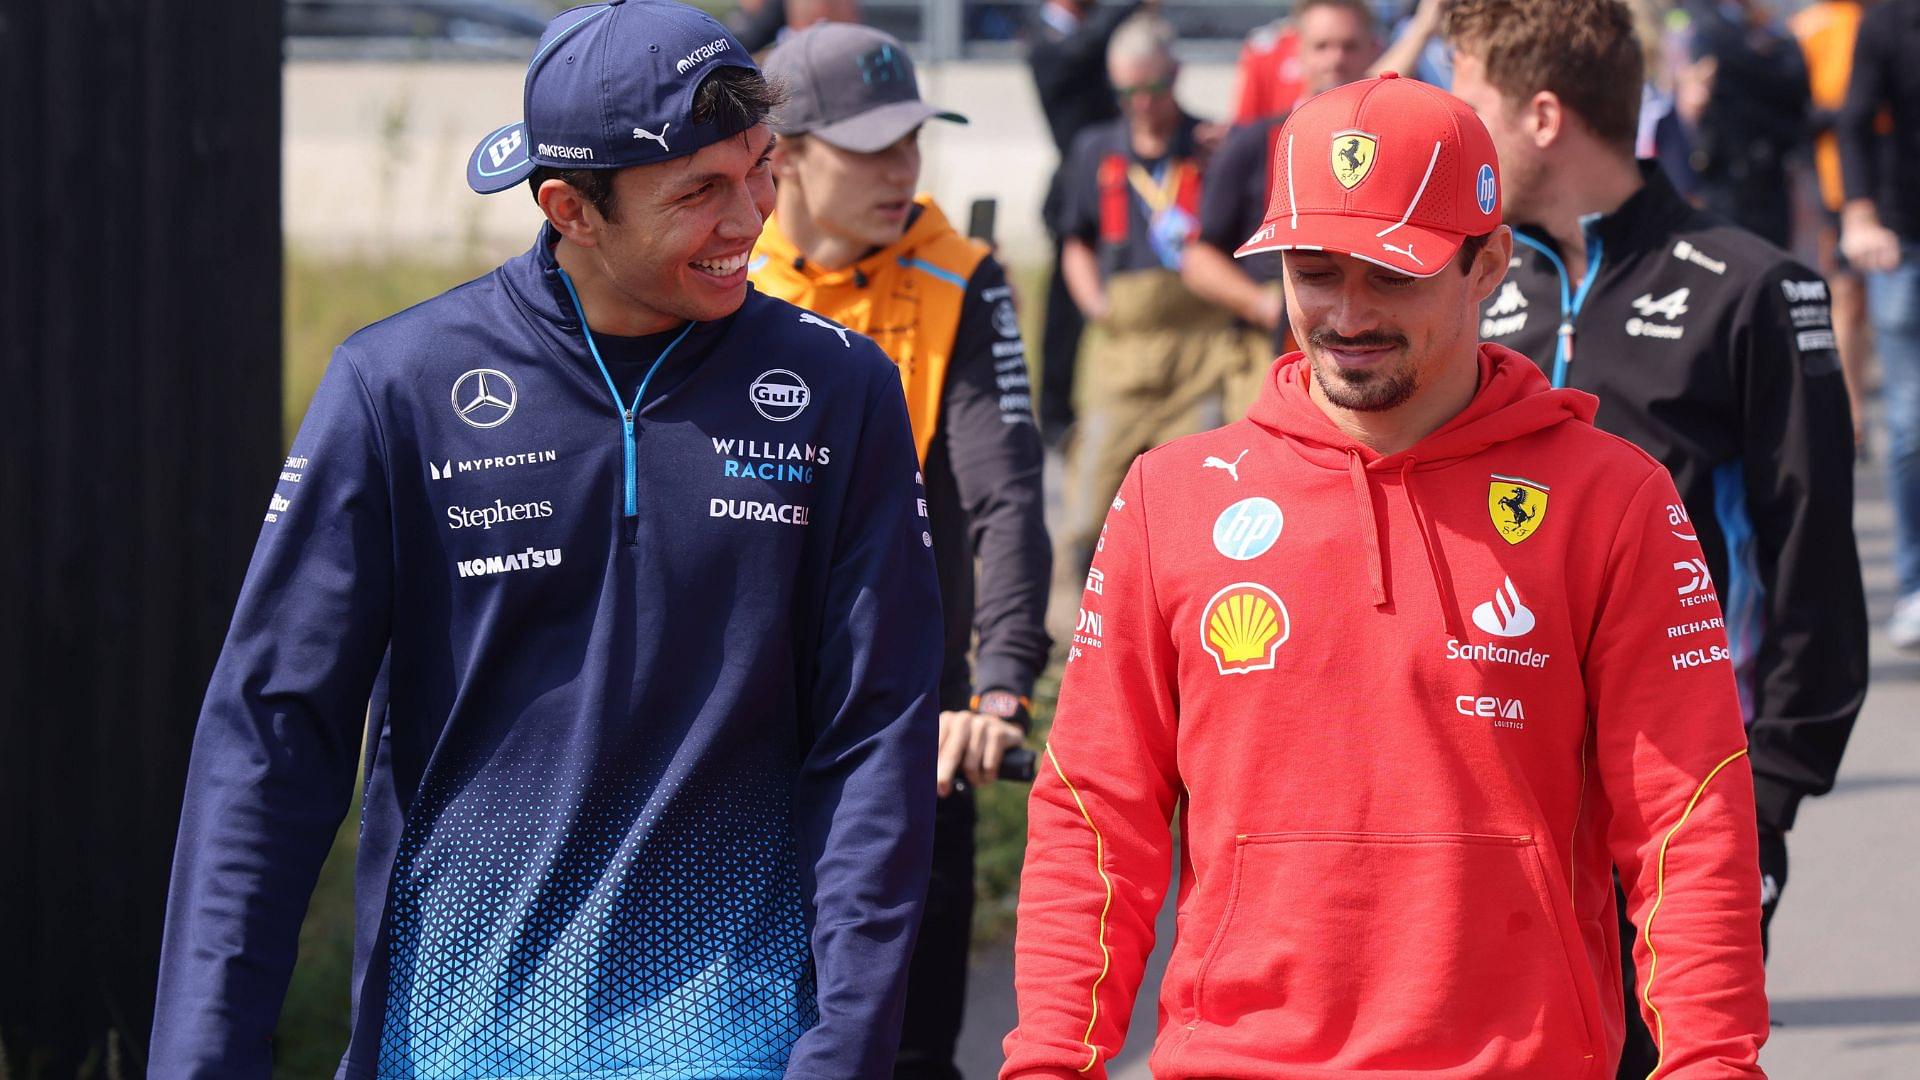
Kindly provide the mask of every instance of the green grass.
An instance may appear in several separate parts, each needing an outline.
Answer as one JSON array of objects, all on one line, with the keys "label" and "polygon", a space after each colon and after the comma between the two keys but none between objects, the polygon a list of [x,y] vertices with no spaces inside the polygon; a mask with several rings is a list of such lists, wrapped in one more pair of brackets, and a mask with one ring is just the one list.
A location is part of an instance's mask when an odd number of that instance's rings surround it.
[{"label": "green grass", "polygon": [[[485,272],[487,265],[474,262],[441,263],[409,260],[333,261],[293,253],[286,261],[283,416],[283,445],[290,443],[335,346],[356,330]],[[300,935],[298,960],[275,1039],[276,1080],[299,1080],[332,1074],[350,1034],[349,992],[353,930],[353,866],[360,809],[356,800],[321,874]],[[978,792],[975,946],[981,947],[1004,941],[1011,933],[1026,830],[1027,784],[997,783]],[[1045,281],[1044,270],[1017,268],[1009,272],[1021,301],[1021,316],[1028,342],[1038,344]],[[1035,694],[1033,746],[1043,744],[1059,676],[1057,667],[1044,676]],[[1037,348],[1029,351],[1033,364],[1038,365]]]},{"label": "green grass", "polygon": [[490,264],[475,262],[450,263],[406,260],[333,261],[290,253],[285,261],[285,311],[283,377],[283,443],[290,443],[334,348],[356,330],[420,302],[486,271]]}]

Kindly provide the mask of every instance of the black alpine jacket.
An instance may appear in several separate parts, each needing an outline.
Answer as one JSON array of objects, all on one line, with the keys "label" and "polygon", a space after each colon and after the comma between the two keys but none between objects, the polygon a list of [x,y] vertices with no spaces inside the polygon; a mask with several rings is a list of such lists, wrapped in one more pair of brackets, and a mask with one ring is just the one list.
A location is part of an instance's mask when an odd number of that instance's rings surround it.
[{"label": "black alpine jacket", "polygon": [[[1657,169],[1643,169],[1647,185],[1612,214],[1586,219],[1587,282],[1569,282],[1556,243],[1541,230],[1520,225],[1508,276],[1483,309],[1480,336],[1533,357],[1555,382],[1598,395],[1597,426],[1634,442],[1667,465],[1685,505],[1671,514],[1676,532],[1696,532],[1722,599],[1749,735],[1761,821],[1782,830],[1791,826],[1800,798],[1829,791],[1867,687],[1867,627],[1862,582],[1853,530],[1852,438],[1849,411],[1831,327],[1826,284],[1819,275],[1753,234],[1683,201]],[[1682,567],[1675,567],[1676,595],[1700,584]],[[1675,634],[1686,624],[1686,608],[1674,606]]]}]

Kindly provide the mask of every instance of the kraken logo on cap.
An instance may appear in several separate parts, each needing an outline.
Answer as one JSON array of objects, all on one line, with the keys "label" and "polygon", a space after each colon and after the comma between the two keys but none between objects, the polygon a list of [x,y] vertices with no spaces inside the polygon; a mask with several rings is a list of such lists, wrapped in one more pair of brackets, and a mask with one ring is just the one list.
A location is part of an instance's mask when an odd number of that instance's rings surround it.
[{"label": "kraken logo on cap", "polygon": [[1203,609],[1201,633],[1203,647],[1213,659],[1222,676],[1273,669],[1278,647],[1290,637],[1290,619],[1284,605],[1273,591],[1257,583],[1241,582],[1219,590]]},{"label": "kraken logo on cap", "polygon": [[1331,164],[1334,176],[1343,188],[1352,190],[1370,174],[1376,158],[1378,145],[1376,136],[1356,130],[1343,130],[1332,135]]}]

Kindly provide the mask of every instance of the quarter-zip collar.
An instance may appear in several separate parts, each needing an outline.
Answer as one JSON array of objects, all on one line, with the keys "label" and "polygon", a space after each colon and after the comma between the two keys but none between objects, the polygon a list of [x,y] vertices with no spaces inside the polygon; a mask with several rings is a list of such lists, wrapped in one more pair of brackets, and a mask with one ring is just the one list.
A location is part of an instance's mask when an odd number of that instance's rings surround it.
[{"label": "quarter-zip collar", "polygon": [[[1641,161],[1639,166],[1644,185],[1612,212],[1589,215],[1582,219],[1583,229],[1591,240],[1598,240],[1605,248],[1611,266],[1624,265],[1624,259],[1651,245],[1658,245],[1671,235],[1675,225],[1690,209],[1655,162]],[[1515,235],[1526,238],[1530,246],[1547,249],[1557,256],[1561,254],[1560,246],[1544,229],[1532,224],[1514,225]]]},{"label": "quarter-zip collar", "polygon": [[1580,219],[1586,250],[1584,275],[1578,283],[1571,280],[1559,245],[1549,233],[1535,225],[1515,226],[1515,244],[1535,250],[1554,268],[1558,276],[1560,309],[1551,380],[1552,387],[1567,386],[1576,354],[1577,322],[1587,300],[1609,268],[1620,268],[1647,246],[1664,242],[1673,227],[1689,208],[1654,162],[1640,162],[1643,186],[1610,214],[1590,213]]},{"label": "quarter-zip collar", "polygon": [[[571,370],[601,397],[607,397],[605,380],[589,346],[582,324],[553,251],[560,238],[550,223],[544,223],[531,249],[505,262],[495,271],[526,314]],[[733,314],[724,318],[693,324],[669,359],[682,364],[707,353],[732,324]],[[609,408],[617,417],[625,408],[608,398]],[[655,399],[651,396],[640,404],[642,414]]]},{"label": "quarter-zip collar", "polygon": [[629,544],[636,542],[640,492],[638,440],[641,417],[666,394],[648,394],[654,379],[670,360],[685,364],[712,348],[730,326],[734,316],[708,322],[690,322],[684,325],[645,373],[631,401],[623,400],[619,386],[601,357],[572,282],[559,265],[553,251],[560,236],[550,223],[544,225],[532,249],[502,265],[497,273],[569,370],[590,385],[590,395],[605,404],[617,426],[622,445],[622,471],[619,498],[622,538]]}]

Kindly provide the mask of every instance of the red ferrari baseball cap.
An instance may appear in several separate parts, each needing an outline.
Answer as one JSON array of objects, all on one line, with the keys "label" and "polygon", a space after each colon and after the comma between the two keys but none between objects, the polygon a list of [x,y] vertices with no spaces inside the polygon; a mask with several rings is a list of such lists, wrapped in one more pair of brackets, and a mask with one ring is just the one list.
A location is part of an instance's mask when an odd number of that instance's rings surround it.
[{"label": "red ferrari baseball cap", "polygon": [[1263,227],[1236,251],[1236,257],[1274,250],[1323,250],[1349,255],[1413,277],[1430,277],[1448,266],[1466,236],[1489,233],[1502,222],[1497,156],[1489,132],[1464,102],[1430,85],[1389,73],[1322,93],[1294,110],[1275,140],[1270,197]]}]

